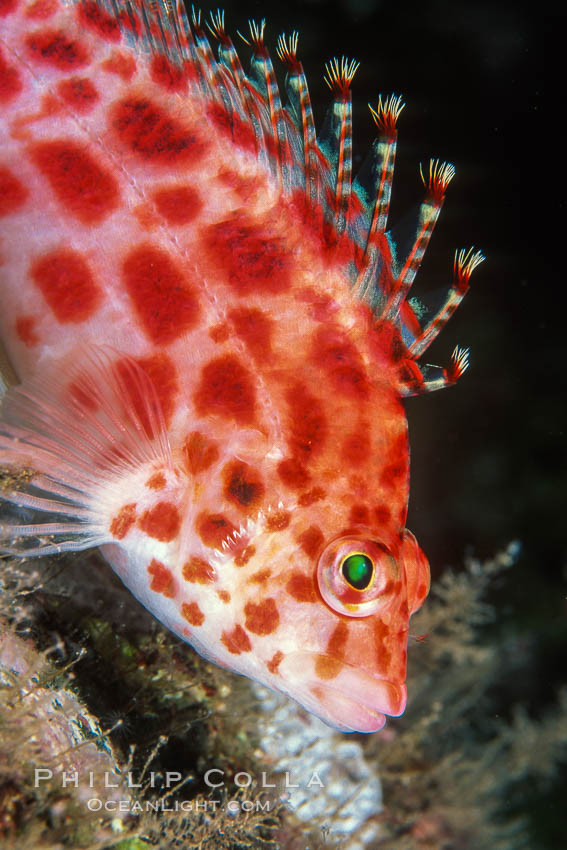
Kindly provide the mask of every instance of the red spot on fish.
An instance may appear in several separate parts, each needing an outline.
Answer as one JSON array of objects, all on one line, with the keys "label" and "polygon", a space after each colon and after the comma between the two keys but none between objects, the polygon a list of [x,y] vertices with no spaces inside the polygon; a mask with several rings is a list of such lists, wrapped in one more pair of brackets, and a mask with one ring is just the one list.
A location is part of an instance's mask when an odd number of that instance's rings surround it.
[{"label": "red spot on fish", "polygon": [[291,514],[287,511],[279,510],[270,514],[269,514],[266,520],[266,531],[273,532],[281,531],[288,527],[291,521]]},{"label": "red spot on fish", "polygon": [[196,526],[197,532],[205,545],[220,549],[223,541],[232,535],[237,529],[221,514],[214,514],[206,512],[201,512],[196,519]]},{"label": "red spot on fish", "polygon": [[321,679],[328,680],[335,678],[341,670],[342,666],[341,661],[344,657],[344,650],[348,633],[348,625],[343,621],[339,621],[332,633],[329,639],[326,651],[330,654],[328,655],[318,655],[315,667],[315,672]]},{"label": "red spot on fish", "polygon": [[37,20],[46,20],[52,16],[56,11],[59,5],[57,0],[37,0],[26,7],[26,17]]},{"label": "red spot on fish", "polygon": [[150,73],[152,80],[167,91],[183,93],[187,92],[187,74],[184,68],[178,66],[170,62],[165,55],[160,54],[153,57],[150,67]]},{"label": "red spot on fish", "polygon": [[228,112],[224,107],[219,104],[211,104],[207,111],[208,116],[211,122],[223,136],[231,141],[240,148],[256,154],[256,141],[254,132],[249,121],[243,121],[235,111]]},{"label": "red spot on fish", "polygon": [[295,293],[296,300],[304,304],[308,305],[310,316],[317,322],[329,322],[338,309],[338,305],[326,294],[318,291],[312,288],[307,287],[300,290]]},{"label": "red spot on fish", "polygon": [[296,570],[291,576],[286,585],[286,592],[299,602],[314,603],[319,601],[319,597],[316,590],[314,581],[312,576],[304,574]]},{"label": "red spot on fish", "polygon": [[289,431],[287,441],[294,455],[300,457],[306,462],[311,459],[312,455],[324,445],[328,433],[327,421],[322,403],[308,391],[304,385],[297,381],[286,393],[286,400],[289,408],[288,423]]},{"label": "red spot on fish", "polygon": [[118,42],[121,40],[121,32],[119,24],[114,14],[108,12],[96,2],[87,2],[83,1],[78,8],[78,13],[79,22],[107,41]]},{"label": "red spot on fish", "polygon": [[248,545],[241,551],[236,554],[234,558],[234,564],[238,567],[242,567],[246,565],[255,554],[257,549],[252,545]]},{"label": "red spot on fish", "polygon": [[33,347],[39,343],[39,338],[35,330],[36,322],[36,318],[31,316],[21,316],[16,319],[15,327],[18,338],[28,347]]},{"label": "red spot on fish", "polygon": [[88,78],[73,77],[62,81],[58,84],[57,89],[59,94],[68,105],[72,107],[81,114],[87,113],[92,108],[99,98],[98,92],[94,85]]},{"label": "red spot on fish", "polygon": [[295,489],[303,489],[309,485],[311,478],[310,474],[306,468],[295,458],[291,458],[280,461],[277,467],[278,474],[283,483],[290,488]]},{"label": "red spot on fish", "polygon": [[0,0],[0,17],[4,17],[11,13],[15,11],[17,7],[17,0]]},{"label": "red spot on fish", "polygon": [[308,506],[312,504],[325,498],[326,494],[322,487],[314,487],[309,491],[301,495],[298,500],[298,504],[302,506]]},{"label": "red spot on fish", "polygon": [[155,345],[169,344],[195,326],[199,315],[199,308],[196,295],[181,271],[166,252],[150,244],[142,244],[131,250],[127,255],[123,264],[123,281],[146,334]]},{"label": "red spot on fish", "polygon": [[280,619],[275,600],[269,597],[263,599],[257,604],[251,601],[247,602],[244,607],[245,621],[246,629],[252,633],[264,636],[273,633],[279,625]]},{"label": "red spot on fish", "polygon": [[146,510],[140,518],[138,522],[139,527],[149,536],[162,542],[168,542],[176,537],[180,529],[181,521],[179,513],[175,505],[166,501],[160,501],[150,509]]},{"label": "red spot on fish", "polygon": [[206,618],[196,602],[192,602],[190,603],[182,603],[181,610],[182,615],[192,626],[201,626]]},{"label": "red spot on fish", "polygon": [[201,584],[206,584],[214,582],[215,578],[215,569],[205,560],[197,556],[191,556],[182,569],[182,574],[185,580],[189,582]]},{"label": "red spot on fish", "polygon": [[284,654],[278,650],[268,662],[266,662],[266,667],[268,668],[269,672],[275,675],[277,672],[279,665],[284,658]]},{"label": "red spot on fish", "polygon": [[258,571],[250,576],[247,580],[248,583],[259,584],[259,585],[264,584],[268,581],[272,573],[270,569],[264,569]]},{"label": "red spot on fish", "polygon": [[0,166],[0,217],[9,215],[19,210],[25,203],[28,197],[28,191],[18,178],[7,168]]},{"label": "red spot on fish", "polygon": [[418,587],[416,593],[416,605],[420,606],[423,601],[427,595],[429,589],[427,584],[421,583]]},{"label": "red spot on fish", "polygon": [[263,188],[264,180],[256,175],[253,177],[243,177],[239,172],[229,169],[217,173],[217,178],[220,183],[233,189],[240,199],[245,202],[249,201],[252,196]]},{"label": "red spot on fish", "polygon": [[346,437],[343,443],[341,453],[343,460],[351,466],[360,466],[364,463],[369,461],[371,457],[371,449],[369,436],[366,428],[361,427],[358,431],[354,432]]},{"label": "red spot on fish", "polygon": [[23,85],[19,74],[16,68],[8,63],[4,58],[2,51],[0,49],[0,104],[7,104],[21,92]]},{"label": "red spot on fish", "polygon": [[353,523],[353,525],[363,525],[368,526],[370,523],[370,513],[367,506],[360,504],[356,504],[351,507],[349,514],[349,521]]},{"label": "red spot on fish", "polygon": [[109,58],[105,59],[100,66],[104,71],[118,75],[124,82],[129,82],[135,73],[137,68],[135,59],[130,55],[124,53],[118,50],[114,50]]},{"label": "red spot on fish", "polygon": [[237,334],[244,342],[250,353],[256,360],[261,361],[266,359],[271,353],[271,343],[274,326],[274,321],[262,310],[255,308],[238,308],[230,311],[228,317],[233,324]]},{"label": "red spot on fish", "polygon": [[321,327],[314,335],[312,354],[313,359],[329,377],[336,390],[345,395],[366,398],[369,392],[369,383],[361,356],[344,331],[337,327]]},{"label": "red spot on fish", "polygon": [[32,59],[61,71],[71,71],[86,66],[89,62],[89,56],[85,47],[80,41],[68,38],[63,30],[45,29],[31,34],[26,39],[27,49]]},{"label": "red spot on fish", "polygon": [[268,235],[242,214],[237,218],[211,225],[204,230],[204,243],[215,268],[220,267],[224,272],[226,281],[240,297],[254,293],[276,294],[288,290],[291,284],[291,268],[290,258],[283,247],[282,240],[272,234]]},{"label": "red spot on fish", "polygon": [[153,193],[153,199],[160,214],[166,219],[169,224],[176,226],[182,226],[194,220],[200,213],[203,203],[198,192],[192,186],[172,186],[161,188]]},{"label": "red spot on fish", "polygon": [[391,488],[397,487],[400,481],[405,478],[407,471],[407,466],[405,462],[399,461],[386,465],[382,470],[380,477],[380,482],[383,486],[387,486]]},{"label": "red spot on fish", "polygon": [[195,431],[190,433],[185,442],[184,451],[188,469],[191,474],[196,475],[208,469],[219,458],[219,450],[217,444],[199,432]]},{"label": "red spot on fish", "polygon": [[378,669],[384,672],[387,671],[391,661],[392,653],[389,645],[389,628],[383,623],[381,619],[377,618],[374,623],[374,637],[377,656]]},{"label": "red spot on fish", "polygon": [[344,659],[345,653],[346,642],[348,635],[348,626],[344,620],[340,620],[334,628],[328,643],[327,646],[327,651],[329,655],[333,655],[337,658]]},{"label": "red spot on fish", "polygon": [[47,180],[58,200],[69,213],[85,225],[94,225],[99,224],[118,207],[120,197],[117,182],[113,175],[95,160],[85,146],[74,141],[63,139],[36,143],[29,151],[32,161]]},{"label": "red spot on fish", "polygon": [[235,355],[227,355],[216,358],[205,365],[202,369],[199,385],[194,395],[194,401],[198,414],[204,417],[213,414],[227,419],[231,419],[241,425],[250,424],[254,421],[256,397],[254,383],[251,375]]},{"label": "red spot on fish", "polygon": [[146,482],[145,486],[150,489],[158,491],[163,489],[166,485],[166,479],[163,473],[159,472],[155,472]]},{"label": "red spot on fish", "polygon": [[30,274],[58,321],[62,323],[79,323],[88,319],[94,314],[102,299],[102,292],[94,279],[86,260],[79,252],[63,248],[46,253],[32,263]]},{"label": "red spot on fish", "polygon": [[248,652],[252,650],[252,645],[248,636],[241,625],[237,624],[230,632],[222,632],[221,637],[222,642],[230,653],[236,655],[244,652]]},{"label": "red spot on fish", "polygon": [[124,538],[134,524],[136,519],[136,503],[131,503],[122,507],[116,517],[113,518],[110,527],[110,532],[116,539],[121,540]]},{"label": "red spot on fish", "polygon": [[373,512],[376,523],[380,525],[387,525],[391,520],[391,510],[385,505],[380,505],[375,507]]},{"label": "red spot on fish", "polygon": [[219,598],[223,603],[227,604],[231,601],[231,596],[229,592],[224,590],[219,590],[218,589],[217,594]]},{"label": "red spot on fish", "polygon": [[162,594],[168,598],[173,598],[175,594],[175,584],[173,576],[169,569],[163,564],[154,558],[146,570],[152,578],[150,589],[158,593]]},{"label": "red spot on fish", "polygon": [[[178,393],[179,389],[176,367],[170,357],[162,352],[143,358],[135,360],[151,380],[160,404],[165,424],[169,425],[175,406],[175,399]],[[149,427],[146,416],[145,406],[139,410],[141,421]]]},{"label": "red spot on fish", "polygon": [[337,657],[343,659],[345,658],[345,649],[348,632],[348,624],[342,620],[338,622],[329,639],[327,647],[327,651],[329,654]]},{"label": "red spot on fish", "polygon": [[124,145],[146,162],[171,167],[183,164],[197,164],[201,159],[207,146],[195,130],[181,123],[178,119],[171,116],[157,104],[146,98],[130,96],[119,102],[114,109],[111,119],[111,125]]},{"label": "red spot on fish", "polygon": [[302,549],[309,557],[314,558],[322,546],[324,540],[324,536],[318,526],[312,525],[298,536],[297,540]]},{"label": "red spot on fish", "polygon": [[230,329],[226,323],[221,323],[211,327],[208,332],[210,337],[215,343],[219,344],[223,343],[229,339],[230,335]]},{"label": "red spot on fish", "polygon": [[257,471],[242,461],[232,461],[225,466],[222,471],[224,483],[224,495],[226,499],[240,507],[247,508],[253,507],[258,504],[265,492],[265,487]]}]

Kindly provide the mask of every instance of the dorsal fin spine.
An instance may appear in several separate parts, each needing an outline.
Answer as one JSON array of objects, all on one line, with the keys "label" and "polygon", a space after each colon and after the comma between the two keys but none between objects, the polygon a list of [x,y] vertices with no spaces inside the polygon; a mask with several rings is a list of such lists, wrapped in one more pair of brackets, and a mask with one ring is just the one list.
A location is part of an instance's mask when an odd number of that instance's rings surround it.
[{"label": "dorsal fin spine", "polygon": [[374,160],[376,164],[375,191],[375,201],[362,264],[355,287],[360,298],[365,298],[371,301],[372,307],[379,300],[381,293],[376,292],[376,275],[377,255],[379,251],[378,236],[385,233],[388,219],[397,145],[397,120],[404,106],[401,96],[391,95],[383,99],[380,94],[376,110],[369,104],[370,111],[379,133],[373,147]]},{"label": "dorsal fin spine", "polygon": [[396,125],[397,119],[404,106],[400,96],[392,95],[383,100],[380,95],[376,111],[370,106],[372,116],[379,130],[376,149],[377,160],[380,165],[380,175],[378,181],[377,193],[369,235],[370,242],[374,234],[386,232],[394,170],[397,142],[397,132]]},{"label": "dorsal fin spine", "polygon": [[352,98],[350,86],[359,64],[353,60],[349,61],[344,55],[339,62],[336,57],[326,64],[325,81],[335,96],[332,111],[330,135],[333,145],[336,145],[336,167],[334,194],[334,206],[335,228],[337,236],[341,237],[345,229],[351,194],[352,172]]},{"label": "dorsal fin spine", "polygon": [[282,34],[278,40],[278,55],[281,61],[286,65],[288,72],[286,79],[286,91],[289,105],[297,118],[298,128],[302,134],[303,152],[303,173],[305,196],[308,210],[311,214],[314,209],[317,195],[316,186],[316,172],[314,164],[314,149],[316,142],[316,133],[308,86],[302,64],[297,58],[298,34],[294,31],[287,42]]},{"label": "dorsal fin spine", "polygon": [[254,21],[250,21],[250,35],[253,48],[252,63],[255,76],[259,83],[267,101],[274,151],[272,170],[280,183],[284,188],[290,190],[292,183],[291,170],[293,166],[293,161],[277,79],[269,53],[264,43],[264,31],[265,23],[263,19],[258,26]]},{"label": "dorsal fin spine", "polygon": [[420,334],[409,347],[408,351],[412,357],[417,358],[422,355],[447,323],[459,305],[469,289],[469,281],[472,273],[485,259],[483,254],[472,247],[467,250],[463,249],[455,253],[453,280],[442,305],[435,315],[430,318]]},{"label": "dorsal fin spine", "polygon": [[[395,239],[386,232],[397,142],[396,122],[403,105],[400,96],[379,97],[377,108],[370,110],[379,132],[366,173],[352,182],[352,102],[350,85],[358,64],[343,57],[327,63],[326,80],[335,98],[322,132],[317,137],[306,78],[297,56],[297,32],[278,40],[278,55],[288,68],[286,87],[288,102],[284,110],[271,59],[264,43],[264,23],[250,22],[250,37],[243,40],[253,48],[250,72],[245,74],[236,51],[224,28],[224,13],[219,10],[210,16],[209,30],[219,40],[218,61],[213,54],[198,10],[192,9],[191,24],[181,0],[95,0],[106,9],[112,9],[129,42],[137,41],[141,50],[166,59],[186,72],[188,84],[198,87],[206,104],[223,109],[237,131],[249,150],[255,148],[248,141],[253,130],[257,160],[273,174],[285,195],[289,197],[299,188],[305,197],[304,215],[312,217],[327,251],[341,239],[341,254],[336,256],[353,284],[353,294],[368,302],[378,322],[392,322],[398,326],[409,355],[414,359],[424,352],[461,301],[469,282],[463,280],[481,260],[470,252],[458,261],[458,272],[441,308],[433,315],[422,316],[421,324],[410,305],[404,305],[442,207],[445,190],[454,173],[454,166],[431,159],[426,184],[427,195],[421,206],[413,243],[405,260],[397,261]],[[465,370],[456,366],[447,372],[447,382]],[[428,389],[444,382],[427,374]]]},{"label": "dorsal fin spine", "polygon": [[446,188],[454,176],[455,170],[453,165],[431,159],[429,165],[429,175],[427,181],[420,168],[422,179],[427,189],[427,195],[420,208],[417,231],[412,247],[395,282],[394,288],[384,307],[381,318],[392,320],[398,313],[401,305],[407,296],[424,256],[444,201]]}]

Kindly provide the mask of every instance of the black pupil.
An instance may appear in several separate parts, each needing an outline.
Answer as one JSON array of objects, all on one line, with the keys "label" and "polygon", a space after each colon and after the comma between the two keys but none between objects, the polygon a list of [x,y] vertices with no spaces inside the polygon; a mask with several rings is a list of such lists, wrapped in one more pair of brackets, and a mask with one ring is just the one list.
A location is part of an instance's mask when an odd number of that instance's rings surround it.
[{"label": "black pupil", "polygon": [[348,584],[354,588],[359,590],[363,590],[367,588],[372,578],[373,570],[373,564],[371,559],[366,555],[362,553],[355,553],[344,559],[342,566],[342,572]]}]

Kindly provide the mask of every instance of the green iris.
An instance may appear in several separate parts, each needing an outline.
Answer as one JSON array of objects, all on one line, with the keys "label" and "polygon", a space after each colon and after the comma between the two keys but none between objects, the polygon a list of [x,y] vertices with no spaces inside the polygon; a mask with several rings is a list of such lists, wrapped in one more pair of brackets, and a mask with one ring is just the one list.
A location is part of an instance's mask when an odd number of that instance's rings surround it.
[{"label": "green iris", "polygon": [[362,553],[354,553],[345,558],[342,564],[342,572],[348,584],[358,590],[363,590],[367,588],[371,581],[373,573],[373,562],[368,556]]}]

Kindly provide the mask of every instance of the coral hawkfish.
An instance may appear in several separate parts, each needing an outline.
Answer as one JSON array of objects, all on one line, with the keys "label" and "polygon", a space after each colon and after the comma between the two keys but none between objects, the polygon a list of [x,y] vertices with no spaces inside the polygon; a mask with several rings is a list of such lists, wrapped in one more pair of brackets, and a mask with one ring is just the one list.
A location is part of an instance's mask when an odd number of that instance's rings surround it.
[{"label": "coral hawkfish", "polygon": [[429,592],[429,565],[406,523],[409,459],[403,397],[453,384],[467,367],[467,352],[457,347],[447,369],[418,361],[461,300],[481,254],[472,250],[457,252],[452,283],[436,309],[407,300],[455,169],[433,159],[423,177],[425,192],[408,254],[401,255],[387,226],[401,97],[381,97],[371,112],[378,134],[366,166],[352,179],[351,84],[358,64],[344,58],[328,63],[325,77],[334,99],[322,132],[317,135],[296,35],[279,37],[277,53],[287,70],[285,106],[264,39],[264,23],[250,22],[251,67],[245,74],[219,11],[206,22],[174,0],[0,0],[0,330],[13,384],[3,399],[0,429],[3,551],[28,557],[100,547],[104,557],[131,591],[160,621],[211,661],[281,691],[339,730],[372,732],[404,710],[408,621]]}]

